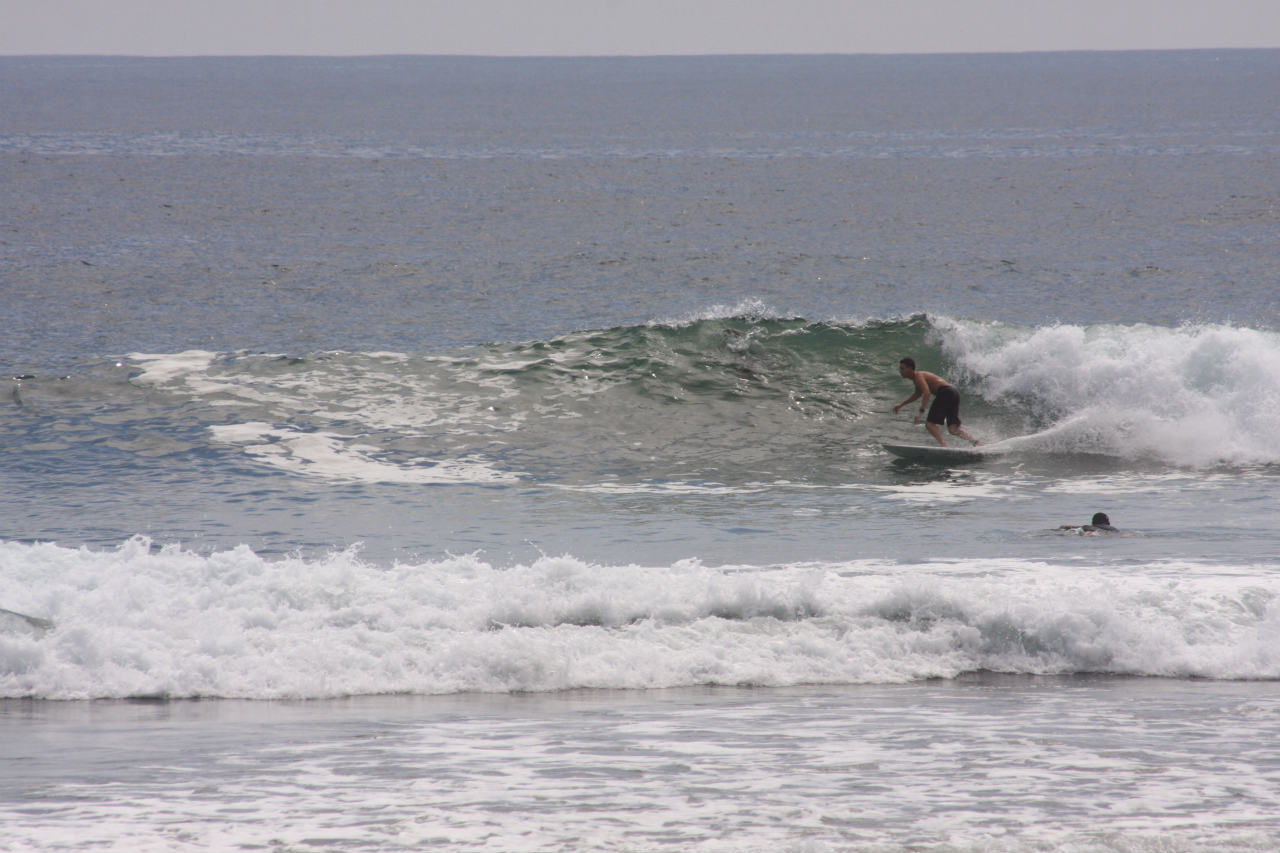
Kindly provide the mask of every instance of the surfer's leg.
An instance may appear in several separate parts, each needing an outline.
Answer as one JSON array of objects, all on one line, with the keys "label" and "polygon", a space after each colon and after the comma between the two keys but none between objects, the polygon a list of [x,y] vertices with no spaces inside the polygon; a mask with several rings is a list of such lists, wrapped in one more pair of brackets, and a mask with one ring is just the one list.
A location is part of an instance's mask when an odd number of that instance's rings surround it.
[{"label": "surfer's leg", "polygon": [[925,425],[930,434],[944,447],[948,446],[942,435],[941,428],[946,418],[946,413],[948,409],[948,397],[945,393],[949,386],[943,386],[934,397],[927,416]]},{"label": "surfer's leg", "polygon": [[946,386],[940,389],[936,399],[939,407],[938,415],[935,419],[932,409],[929,417],[940,423],[945,419],[948,430],[951,434],[965,439],[977,446],[981,443],[962,428],[959,411],[960,403],[960,394],[953,386]]},{"label": "surfer's leg", "polygon": [[981,444],[981,442],[973,437],[957,423],[957,424],[948,424],[948,431],[952,434],[965,439],[969,441],[976,446]]}]

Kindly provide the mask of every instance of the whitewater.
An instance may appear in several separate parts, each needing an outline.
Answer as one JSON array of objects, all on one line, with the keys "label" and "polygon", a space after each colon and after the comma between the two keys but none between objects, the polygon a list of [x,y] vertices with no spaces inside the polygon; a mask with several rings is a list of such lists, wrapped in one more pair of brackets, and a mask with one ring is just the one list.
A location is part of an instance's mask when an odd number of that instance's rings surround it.
[{"label": "whitewater", "polygon": [[1021,560],[965,560],[905,565],[875,561],[777,567],[705,567],[694,560],[666,567],[591,565],[566,556],[499,568],[472,557],[379,569],[347,551],[320,561],[264,560],[245,547],[204,556],[136,538],[110,554],[6,543],[0,555],[6,598],[36,612],[56,613],[52,625],[28,625],[0,642],[6,672],[0,692],[54,699],[143,698],[295,699],[358,695],[664,688],[703,685],[756,686],[894,683],[988,671],[1037,675],[1085,673],[1229,679],[1280,678],[1278,583],[1184,562],[1143,567],[1136,582],[1134,566],[1057,566]]},{"label": "whitewater", "polygon": [[[328,353],[306,358],[247,353],[134,354],[105,368],[110,380],[28,378],[15,383],[24,409],[69,405],[77,394],[106,400],[115,430],[174,435],[264,477],[289,476],[305,486],[464,489],[451,500],[492,502],[493,491],[517,491],[590,518],[583,506],[605,500],[703,515],[726,500],[749,506],[761,534],[785,519],[787,549],[839,519],[849,556],[759,564],[710,551],[655,564],[620,561],[635,537],[617,536],[606,562],[571,551],[496,560],[480,551],[425,560],[401,547],[389,565],[378,559],[403,531],[389,526],[372,557],[365,542],[328,541],[332,553],[284,554],[214,540],[203,548],[139,535],[93,548],[34,542],[5,542],[0,600],[11,610],[50,623],[3,638],[5,696],[51,698],[322,698],[354,695],[902,682],[988,671],[1037,675],[1083,673],[1238,679],[1276,679],[1276,593],[1261,532],[1224,542],[1232,517],[1204,531],[1203,504],[1254,479],[1264,513],[1276,452],[1261,426],[1280,379],[1280,337],[1269,331],[1222,325],[1042,327],[924,317],[842,324],[775,317],[757,302],[678,322],[570,334],[554,340],[433,355]],[[876,443],[905,429],[885,413],[902,390],[886,369],[901,342],[948,364],[968,390],[967,421],[997,452],[980,471],[923,471],[891,461]],[[972,542],[948,528],[961,553],[900,555],[923,508],[990,516],[1005,527],[1017,504],[1074,502],[1082,493],[1122,511],[1129,529],[1105,544],[1052,523],[1085,521],[1084,508],[1001,533],[990,525]],[[829,443],[833,427],[843,436],[817,470],[808,448]],[[1159,501],[1163,523],[1131,526],[1148,501]],[[1167,496],[1203,493],[1186,517]],[[38,452],[72,451],[70,441]]]}]

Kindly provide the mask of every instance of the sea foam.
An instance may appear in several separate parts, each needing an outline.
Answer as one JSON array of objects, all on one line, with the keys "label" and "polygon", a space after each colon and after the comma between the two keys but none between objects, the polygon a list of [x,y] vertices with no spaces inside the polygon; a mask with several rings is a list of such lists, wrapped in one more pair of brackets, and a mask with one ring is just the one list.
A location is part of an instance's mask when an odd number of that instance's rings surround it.
[{"label": "sea foam", "polygon": [[0,604],[52,623],[48,632],[0,632],[0,696],[63,699],[145,696],[174,697],[308,698],[366,694],[547,691],[581,688],[890,683],[988,670],[1036,674],[1097,673],[1248,679],[1280,679],[1280,585],[1269,570],[1248,574],[1202,566],[1153,567],[1057,566],[1020,559],[905,564],[877,561],[710,568],[692,560],[665,566],[597,565],[563,555],[500,568],[474,555],[386,567],[367,563],[354,548],[318,559],[261,557],[246,546],[204,555],[137,537],[109,552],[10,542],[0,545]]},{"label": "sea foam", "polygon": [[1095,452],[1127,457],[1150,457],[1174,464],[1198,467],[1222,463],[1250,465],[1280,463],[1280,453],[1271,437],[1280,414],[1280,333],[1223,324],[1192,324],[1176,327],[1141,325],[1057,325],[1033,328],[942,318],[935,322],[945,352],[955,361],[967,381],[989,402],[1022,407],[1041,423],[1036,447],[1053,452]]}]

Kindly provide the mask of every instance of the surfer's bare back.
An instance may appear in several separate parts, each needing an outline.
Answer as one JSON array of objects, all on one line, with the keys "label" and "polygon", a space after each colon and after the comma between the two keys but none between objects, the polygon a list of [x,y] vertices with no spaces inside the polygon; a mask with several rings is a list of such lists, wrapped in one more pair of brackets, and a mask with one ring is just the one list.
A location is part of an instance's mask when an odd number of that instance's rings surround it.
[{"label": "surfer's bare back", "polygon": [[[895,415],[904,406],[919,398],[922,402],[913,422],[918,424],[927,411],[926,428],[942,447],[948,446],[939,427],[945,422],[951,434],[965,439],[976,445],[982,444],[962,428],[959,413],[960,398],[958,390],[936,374],[917,369],[913,358],[902,358],[899,364],[899,372],[902,377],[912,381],[916,389],[914,393],[893,408]],[[930,406],[931,395],[934,400]]]}]

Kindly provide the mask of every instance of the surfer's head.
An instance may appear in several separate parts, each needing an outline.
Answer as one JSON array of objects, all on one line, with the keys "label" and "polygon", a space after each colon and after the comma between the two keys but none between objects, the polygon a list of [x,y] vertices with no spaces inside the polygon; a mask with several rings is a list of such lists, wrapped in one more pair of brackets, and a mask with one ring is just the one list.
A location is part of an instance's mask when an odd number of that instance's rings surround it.
[{"label": "surfer's head", "polygon": [[1085,526],[1086,530],[1109,532],[1114,532],[1117,530],[1111,524],[1109,518],[1105,513],[1100,512],[1094,514],[1090,525]]},{"label": "surfer's head", "polygon": [[903,357],[899,363],[899,371],[901,376],[908,377],[914,374],[916,370],[916,365],[913,359],[909,357]]}]

